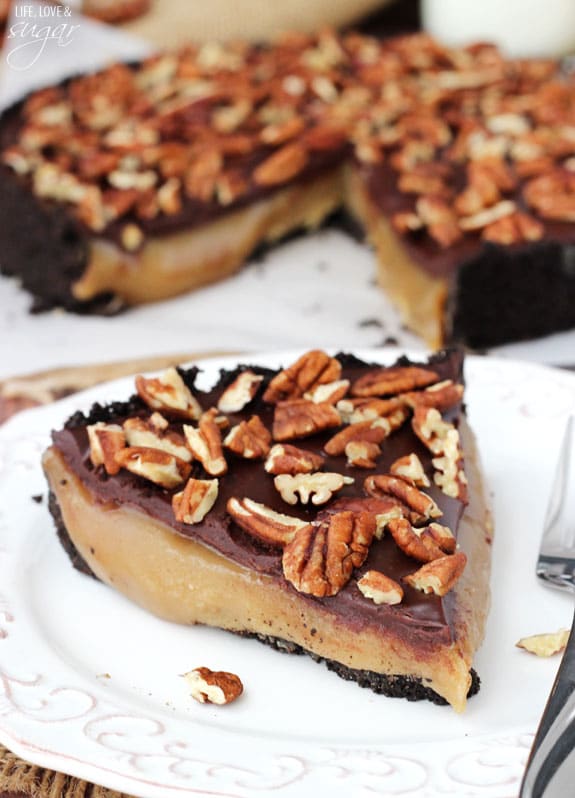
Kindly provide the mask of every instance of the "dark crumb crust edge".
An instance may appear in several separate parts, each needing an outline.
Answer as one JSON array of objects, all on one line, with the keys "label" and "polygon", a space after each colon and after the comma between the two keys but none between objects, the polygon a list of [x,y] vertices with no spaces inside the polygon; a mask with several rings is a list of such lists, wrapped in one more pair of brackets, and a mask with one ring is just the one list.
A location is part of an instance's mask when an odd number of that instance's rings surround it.
[{"label": "dark crumb crust edge", "polygon": [[[358,670],[347,667],[335,661],[323,658],[294,643],[276,637],[241,631],[236,631],[237,636],[256,639],[280,652],[299,655],[306,654],[318,663],[324,662],[327,668],[343,679],[355,682],[361,687],[368,688],[377,694],[414,701],[427,700],[439,705],[447,705],[446,701],[418,678],[402,675],[386,675],[367,670]],[[75,568],[84,574],[98,579],[74,546],[64,523],[60,507],[54,494],[50,491],[48,506],[54,522],[60,542]],[[472,681],[467,697],[475,695],[480,689],[480,679],[475,670],[471,668],[470,673]]]}]

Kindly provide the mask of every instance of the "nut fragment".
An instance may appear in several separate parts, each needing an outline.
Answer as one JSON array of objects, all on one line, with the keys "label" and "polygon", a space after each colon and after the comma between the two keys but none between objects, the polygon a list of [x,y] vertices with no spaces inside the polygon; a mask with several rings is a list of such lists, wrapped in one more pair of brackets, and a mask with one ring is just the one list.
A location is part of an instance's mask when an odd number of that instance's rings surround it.
[{"label": "nut fragment", "polygon": [[122,423],[128,445],[160,449],[174,455],[187,462],[191,461],[192,456],[182,435],[172,431],[166,432],[154,423],[154,417],[162,418],[159,413],[155,413],[147,420],[137,417],[127,419]]},{"label": "nut fragment", "polygon": [[318,385],[312,390],[305,393],[303,397],[317,403],[321,403],[325,402],[334,404],[344,397],[350,385],[349,380],[337,380],[330,383],[322,384]]},{"label": "nut fragment", "polygon": [[398,410],[404,407],[405,402],[402,396],[388,399],[370,398],[348,398],[338,401],[336,407],[341,416],[344,423],[349,424],[353,424],[363,421],[374,420],[381,417],[390,417]]},{"label": "nut fragment", "polygon": [[359,397],[382,396],[398,394],[427,386],[439,380],[439,375],[432,370],[414,366],[397,366],[374,369],[356,380],[351,389],[352,395]]},{"label": "nut fragment", "polygon": [[107,424],[103,422],[98,422],[87,427],[88,436],[90,448],[90,460],[95,467],[103,465],[107,474],[114,475],[119,472],[120,467],[116,459],[116,453],[122,450],[126,445],[126,440],[124,432],[121,426],[114,424]]},{"label": "nut fragment", "polygon": [[291,474],[310,473],[319,469],[323,466],[324,460],[322,456],[294,446],[289,444],[275,444],[270,450],[265,465],[266,472],[277,475],[280,474]]},{"label": "nut fragment", "polygon": [[152,409],[163,411],[182,418],[194,420],[198,419],[202,412],[201,406],[186,385],[176,368],[170,367],[159,378],[146,378],[141,375],[136,376],[136,389],[141,399]]},{"label": "nut fragment", "polygon": [[409,406],[414,407],[419,404],[428,407],[434,407],[440,411],[444,411],[458,404],[462,399],[464,391],[464,386],[451,380],[446,380],[430,386],[422,391],[412,392],[403,394],[402,398]]},{"label": "nut fragment", "polygon": [[254,415],[247,421],[242,421],[231,429],[224,441],[224,446],[245,459],[258,459],[266,457],[269,451],[271,442],[271,434],[262,422],[258,415]]},{"label": "nut fragment", "polygon": [[348,511],[335,514],[315,527],[310,525],[298,531],[291,542],[285,547],[282,560],[284,576],[298,591],[320,597],[336,595],[349,580],[354,568],[360,567],[366,559],[375,531],[375,519],[369,512],[356,514]]},{"label": "nut fragment", "polygon": [[277,403],[275,408],[273,424],[273,436],[276,441],[283,441],[307,437],[324,430],[340,426],[341,422],[340,416],[336,409],[330,403],[316,403],[303,399],[297,399]]},{"label": "nut fragment", "polygon": [[403,598],[403,589],[397,582],[379,571],[371,570],[365,573],[358,581],[358,587],[361,592],[366,598],[370,598],[376,605],[386,604],[387,605],[394,605],[400,603]]},{"label": "nut fragment", "polygon": [[464,571],[467,560],[466,556],[462,551],[439,558],[427,563],[414,573],[404,577],[404,581],[412,587],[427,594],[433,593],[438,596],[444,596],[452,589]]},{"label": "nut fragment", "polygon": [[398,477],[417,487],[430,487],[430,482],[423,468],[423,466],[419,458],[416,454],[412,453],[396,459],[390,467],[390,475]]},{"label": "nut fragment", "polygon": [[562,629],[554,633],[546,633],[538,634],[522,638],[514,645],[540,657],[548,657],[561,652],[565,649],[570,634],[569,630]]},{"label": "nut fragment", "polygon": [[119,466],[168,490],[179,486],[188,478],[191,469],[189,464],[177,457],[163,450],[136,446],[123,449],[116,453],[115,458]]},{"label": "nut fragment", "polygon": [[280,184],[286,182],[294,177],[301,172],[306,165],[308,160],[308,154],[305,148],[299,143],[290,143],[275,152],[257,166],[253,173],[253,180],[257,185],[266,186],[270,186]]},{"label": "nut fragment", "polygon": [[348,460],[348,465],[363,468],[375,468],[377,464],[376,461],[381,453],[380,446],[376,443],[363,440],[352,440],[345,445],[345,453]]},{"label": "nut fragment", "polygon": [[255,374],[252,370],[245,370],[238,375],[235,379],[223,392],[217,404],[218,409],[224,413],[237,413],[244,409],[254,398],[263,379],[263,376]]},{"label": "nut fragment", "polygon": [[247,498],[240,499],[233,497],[227,501],[227,511],[237,524],[247,532],[265,542],[277,545],[285,545],[291,541],[296,533],[310,525],[301,519],[276,512],[264,505]]},{"label": "nut fragment", "polygon": [[435,470],[434,477],[434,482],[447,495],[467,503],[467,481],[463,467],[463,458],[461,450],[459,433],[453,424],[444,421],[437,409],[423,406],[416,406],[412,423],[413,429],[417,435],[432,453],[436,454],[432,461]]},{"label": "nut fragment", "polygon": [[217,421],[217,410],[213,408],[200,416],[199,424],[197,429],[188,425],[183,426],[184,433],[190,450],[194,458],[200,461],[206,472],[213,476],[218,476],[227,472],[227,464],[223,454],[222,445],[221,431]]},{"label": "nut fragment", "polygon": [[411,511],[410,520],[415,524],[424,522],[431,518],[437,518],[441,516],[442,512],[432,498],[414,486],[397,477],[383,474],[368,476],[364,482],[364,489],[368,495],[378,498],[387,495],[397,498],[401,502]]},{"label": "nut fragment", "polygon": [[182,675],[191,689],[191,696],[200,703],[211,703],[219,705],[225,705],[237,699],[243,693],[243,685],[239,677],[233,673],[222,671],[213,671],[206,667],[198,667]]},{"label": "nut fragment", "polygon": [[321,350],[311,350],[300,357],[297,361],[274,377],[269,384],[263,396],[265,402],[274,403],[285,400],[301,398],[307,392],[311,392],[320,385],[324,385],[339,380],[341,373],[341,364],[336,359],[329,356]]},{"label": "nut fragment", "polygon": [[412,426],[414,431],[417,436],[432,453],[436,454],[440,454],[444,451],[445,441],[450,431],[454,428],[452,424],[443,420],[439,411],[435,408],[427,406],[423,405],[416,405],[412,421]]},{"label": "nut fragment", "polygon": [[341,430],[326,442],[324,451],[333,456],[342,455],[350,442],[368,442],[380,445],[395,429],[400,427],[407,418],[408,413],[405,407],[401,407],[388,417],[379,417],[374,420],[363,421],[352,424]]},{"label": "nut fragment", "polygon": [[426,535],[422,530],[415,529],[406,518],[390,519],[387,527],[398,547],[407,555],[421,562],[428,562],[444,556],[442,549],[438,546],[430,535]]},{"label": "nut fragment", "polygon": [[316,472],[307,474],[301,473],[295,475],[287,474],[280,474],[274,478],[274,485],[286,503],[293,505],[297,504],[298,500],[305,505],[310,501],[316,506],[328,502],[334,493],[348,484],[353,484],[354,479],[334,472]]},{"label": "nut fragment", "polygon": [[219,486],[217,479],[207,480],[189,479],[183,491],[176,494],[172,497],[172,506],[176,520],[179,522],[192,525],[201,522],[213,506],[217,498]]}]

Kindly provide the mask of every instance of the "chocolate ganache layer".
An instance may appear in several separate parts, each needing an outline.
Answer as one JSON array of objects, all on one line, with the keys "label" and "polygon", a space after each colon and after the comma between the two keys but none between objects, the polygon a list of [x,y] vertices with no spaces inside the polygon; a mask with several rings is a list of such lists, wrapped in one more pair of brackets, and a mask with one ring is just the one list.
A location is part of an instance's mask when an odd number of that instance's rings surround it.
[{"label": "chocolate ganache layer", "polygon": [[[306,438],[298,443],[305,449],[325,456],[324,471],[335,471],[354,478],[354,483],[345,486],[325,508],[311,508],[301,505],[288,507],[274,486],[273,476],[265,472],[261,461],[249,461],[228,453],[229,472],[220,478],[217,501],[202,522],[192,525],[176,522],[172,508],[172,493],[123,470],[113,477],[91,463],[87,426],[99,422],[120,424],[128,418],[149,416],[150,411],[137,395],[128,402],[94,406],[88,415],[78,413],[71,417],[64,428],[53,433],[54,446],[94,499],[104,505],[131,506],[168,526],[175,534],[196,540],[242,566],[278,578],[289,592],[295,589],[282,577],[281,550],[258,540],[238,527],[225,509],[230,497],[248,497],[276,511],[312,521],[321,513],[346,499],[365,497],[362,487],[364,478],[375,473],[386,473],[394,460],[408,453],[416,453],[430,476],[433,472],[430,453],[413,432],[410,424],[406,424],[386,438],[376,469],[360,469],[348,465],[345,456],[331,457],[325,453],[324,446],[335,430]],[[453,593],[444,596],[426,595],[406,585],[403,602],[395,606],[376,605],[361,594],[354,578],[337,595],[327,598],[318,598],[298,593],[300,600],[318,602],[344,619],[346,624],[358,631],[369,625],[394,629],[399,636],[415,637],[420,647],[450,644],[453,633]],[[370,570],[381,570],[398,582],[414,570],[414,561],[400,550],[389,534],[374,541],[365,562],[357,572],[358,577]],[[275,373],[257,366],[246,366],[221,374],[218,384],[206,392],[196,389],[197,368],[179,371],[204,411],[214,406],[225,389],[245,367],[262,376],[264,388]],[[436,372],[440,380],[462,381],[462,355],[456,351],[436,355],[421,365]],[[447,496],[433,484],[427,491],[442,511],[441,522],[455,533],[464,508],[463,501]],[[272,427],[273,406],[261,400],[262,390],[243,412],[228,414],[232,426],[257,414],[268,428]],[[354,381],[368,370],[370,366],[349,355],[339,355],[343,379]],[[456,422],[462,409],[460,404],[445,413],[444,418]],[[193,465],[192,478],[209,478],[197,461]],[[181,424],[171,421],[170,430],[181,430]],[[405,358],[396,365],[411,365]]]}]

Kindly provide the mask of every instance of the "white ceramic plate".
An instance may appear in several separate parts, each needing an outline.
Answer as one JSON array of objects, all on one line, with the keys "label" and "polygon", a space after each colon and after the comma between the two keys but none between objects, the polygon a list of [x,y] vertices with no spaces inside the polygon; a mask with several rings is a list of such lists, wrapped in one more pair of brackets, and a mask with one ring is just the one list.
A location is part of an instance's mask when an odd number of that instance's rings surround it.
[{"label": "white ceramic plate", "polygon": [[[557,452],[567,416],[575,409],[575,375],[516,362],[470,357],[466,367],[469,416],[478,437],[495,512],[493,602],[485,642],[475,661],[484,686],[461,717],[448,708],[381,697],[343,681],[306,657],[287,657],[255,642],[206,628],[183,628],[152,618],[106,587],[74,571],[56,539],[46,505],[33,502],[32,496],[46,492],[39,461],[52,429],[79,407],[87,409],[92,402],[126,397],[132,388],[132,380],[117,381],[12,419],[0,432],[0,741],[28,760],[140,796],[170,798],[183,795],[252,796],[369,796],[510,798],[515,795],[534,731],[559,661],[537,659],[514,647],[520,636],[570,625],[571,600],[536,584],[534,564]],[[245,682],[245,693],[237,703],[221,708],[195,703],[188,695],[181,673],[200,665],[237,672]],[[295,354],[258,357],[264,364],[290,363]],[[208,378],[231,360],[202,363]],[[389,362],[390,353],[370,351],[357,354]]]}]

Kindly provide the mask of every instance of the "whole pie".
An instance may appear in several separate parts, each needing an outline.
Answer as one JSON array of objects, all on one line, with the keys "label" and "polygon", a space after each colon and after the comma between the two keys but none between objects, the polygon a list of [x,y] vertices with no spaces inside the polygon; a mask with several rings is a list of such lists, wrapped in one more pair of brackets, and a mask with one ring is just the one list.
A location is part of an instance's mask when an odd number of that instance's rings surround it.
[{"label": "whole pie", "polygon": [[170,369],[156,377],[137,376],[134,397],[73,415],[57,432],[43,459],[58,533],[74,564],[162,618],[185,624],[206,624],[260,639],[283,651],[308,653],[341,676],[386,695],[450,703],[459,712],[480,684],[471,662],[482,639],[488,609],[491,529],[474,439],[463,412],[462,355],[456,351],[443,352],[422,363],[401,359],[391,367],[364,362],[351,355],[330,355],[314,349],[279,371],[250,365],[222,372],[215,386],[206,391],[196,388],[197,369]]},{"label": "whole pie", "polygon": [[237,270],[254,250],[269,245],[297,229],[314,229],[337,210],[350,217],[376,249],[379,282],[399,308],[405,322],[434,348],[455,339],[477,348],[575,327],[575,95],[572,75],[550,60],[507,60],[488,43],[450,50],[422,34],[381,41],[358,34],[323,31],[315,35],[291,34],[265,45],[209,43],[155,56],[131,65],[120,64],[37,91],[4,113],[0,120],[0,269],[19,278],[36,297],[36,308],[58,306],[79,312],[106,311],[172,296],[222,278]]}]

